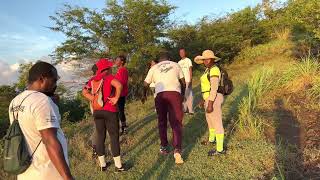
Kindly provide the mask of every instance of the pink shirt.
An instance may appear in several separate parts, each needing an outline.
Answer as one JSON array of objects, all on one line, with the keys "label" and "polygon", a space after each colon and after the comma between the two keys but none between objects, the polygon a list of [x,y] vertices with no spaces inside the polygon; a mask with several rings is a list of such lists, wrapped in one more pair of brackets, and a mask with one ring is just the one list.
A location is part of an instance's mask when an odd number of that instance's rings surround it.
[{"label": "pink shirt", "polygon": [[128,94],[128,71],[126,67],[123,67],[119,68],[115,76],[116,79],[120,81],[123,87],[121,94],[121,97],[127,96]]}]

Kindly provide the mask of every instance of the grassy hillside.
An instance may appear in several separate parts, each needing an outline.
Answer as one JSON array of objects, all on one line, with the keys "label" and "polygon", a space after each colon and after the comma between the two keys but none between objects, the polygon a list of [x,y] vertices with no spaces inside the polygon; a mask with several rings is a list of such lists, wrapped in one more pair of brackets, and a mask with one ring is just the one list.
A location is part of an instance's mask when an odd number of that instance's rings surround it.
[{"label": "grassy hillside", "polygon": [[[268,44],[246,49],[238,56],[234,63],[226,67],[235,85],[235,89],[232,95],[226,97],[223,107],[223,119],[226,131],[226,145],[228,150],[226,155],[217,157],[207,157],[207,151],[214,147],[201,145],[201,141],[207,139],[207,127],[203,110],[197,108],[193,116],[185,115],[183,122],[184,126],[183,135],[183,157],[186,163],[178,166],[174,164],[173,155],[165,156],[159,155],[159,140],[157,124],[157,118],[152,97],[143,105],[139,102],[129,103],[126,110],[129,128],[129,134],[121,137],[121,149],[124,162],[132,167],[129,172],[118,174],[113,173],[113,164],[107,172],[99,172],[97,160],[92,159],[88,143],[92,130],[92,118],[74,124],[64,123],[63,128],[69,140],[69,154],[72,171],[77,179],[284,179],[298,179],[319,177],[320,152],[319,147],[319,128],[320,111],[319,102],[320,93],[319,82],[319,63],[312,59],[301,61],[291,57],[294,44],[286,40],[277,40]],[[200,96],[199,82],[196,78],[194,84],[195,104],[199,100]],[[113,162],[110,154],[107,160]],[[171,140],[171,131],[168,131],[169,136]]]}]

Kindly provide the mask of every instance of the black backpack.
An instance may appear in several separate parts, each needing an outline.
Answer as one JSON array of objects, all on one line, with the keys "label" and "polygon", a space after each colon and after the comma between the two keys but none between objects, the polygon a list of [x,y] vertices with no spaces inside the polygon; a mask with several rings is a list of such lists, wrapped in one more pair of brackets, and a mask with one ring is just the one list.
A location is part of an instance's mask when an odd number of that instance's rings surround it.
[{"label": "black backpack", "polygon": [[216,67],[218,67],[220,71],[221,75],[220,81],[219,83],[218,90],[217,92],[222,94],[225,95],[229,95],[233,92],[234,86],[233,88],[233,83],[229,77],[227,71],[223,68],[217,65],[216,66],[212,66],[209,70],[209,74],[208,72],[207,77],[210,83],[210,74],[211,68]]},{"label": "black backpack", "polygon": [[[3,160],[4,170],[8,173],[15,175],[21,174],[27,170],[31,163],[33,155],[39,146],[41,142],[41,139],[40,141],[33,153],[30,156],[27,146],[24,135],[23,134],[19,124],[18,117],[18,112],[16,117],[13,108],[13,104],[11,108],[14,120],[8,129],[6,134],[4,138],[4,153],[3,151],[4,156]],[[17,108],[20,108],[25,99],[33,93],[31,93],[25,97]]]}]

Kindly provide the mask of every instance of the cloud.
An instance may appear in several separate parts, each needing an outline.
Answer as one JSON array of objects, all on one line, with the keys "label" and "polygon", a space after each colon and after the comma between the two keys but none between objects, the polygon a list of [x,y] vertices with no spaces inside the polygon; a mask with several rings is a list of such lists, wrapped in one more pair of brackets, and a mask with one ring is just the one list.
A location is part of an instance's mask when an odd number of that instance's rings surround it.
[{"label": "cloud", "polygon": [[[73,61],[69,62],[62,62],[55,66],[61,79],[58,81],[64,84],[68,87],[72,87],[76,86],[80,84],[84,81],[84,78],[80,77],[79,75],[75,73],[77,68],[78,66],[79,68],[79,63],[76,61]],[[0,60],[0,85],[12,85],[17,82],[19,75],[19,65],[22,63],[27,63],[31,61],[23,61],[13,64],[9,64],[6,62],[2,60]],[[49,64],[51,60],[50,57],[45,56],[40,58],[41,61],[49,62]]]},{"label": "cloud", "polygon": [[0,85],[11,85],[16,82],[17,82],[18,77],[18,73],[19,65],[18,63],[14,64],[11,65],[1,60],[0,61]]},{"label": "cloud", "polygon": [[[84,84],[84,83],[87,79],[80,76],[76,72],[80,66],[79,62],[75,61],[70,61],[72,62],[62,62],[55,66],[61,79],[57,82],[59,83],[57,84],[62,83],[69,91],[67,95],[68,98],[72,98],[75,97],[76,93],[81,90]],[[0,60],[0,86],[3,85],[12,85],[17,82],[19,75],[19,67],[20,63],[26,63],[31,61],[22,61],[19,63],[11,64],[11,65],[6,62],[2,60]],[[41,58],[40,59],[40,60],[48,62],[52,61],[49,57],[45,56]]]}]

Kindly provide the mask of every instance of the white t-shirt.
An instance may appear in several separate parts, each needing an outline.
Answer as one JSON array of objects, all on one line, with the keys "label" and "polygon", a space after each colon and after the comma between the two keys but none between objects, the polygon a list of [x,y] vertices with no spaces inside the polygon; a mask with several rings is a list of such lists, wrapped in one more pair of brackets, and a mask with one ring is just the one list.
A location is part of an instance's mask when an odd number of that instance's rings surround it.
[{"label": "white t-shirt", "polygon": [[183,73],[180,67],[177,63],[170,61],[163,61],[151,67],[144,81],[149,84],[153,82],[155,83],[155,94],[166,91],[175,91],[181,93],[181,86],[179,80],[180,79],[184,77]]},{"label": "white t-shirt", "polygon": [[[25,137],[30,155],[34,152],[41,139],[41,135],[39,131],[50,128],[57,128],[57,137],[63,149],[64,156],[68,164],[67,141],[60,127],[61,116],[60,115],[59,110],[55,103],[49,97],[44,94],[34,91],[26,90],[13,99],[10,104],[9,109],[9,114],[11,124],[13,120],[12,106],[16,117],[18,113],[18,118],[21,129]],[[58,180],[62,178],[53,164],[48,155],[45,145],[41,142],[38,148],[34,153],[32,163],[28,169],[22,174],[18,175],[18,179],[25,180]],[[28,95],[29,95],[24,101],[20,107],[19,106],[23,99]]]},{"label": "white t-shirt", "polygon": [[186,83],[190,82],[191,81],[190,76],[190,67],[192,67],[192,61],[188,58],[183,58],[185,59],[181,59],[178,63],[180,66],[183,72],[185,79]]}]

